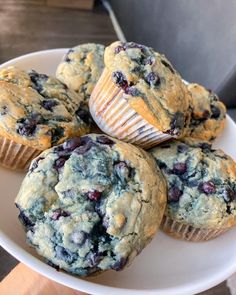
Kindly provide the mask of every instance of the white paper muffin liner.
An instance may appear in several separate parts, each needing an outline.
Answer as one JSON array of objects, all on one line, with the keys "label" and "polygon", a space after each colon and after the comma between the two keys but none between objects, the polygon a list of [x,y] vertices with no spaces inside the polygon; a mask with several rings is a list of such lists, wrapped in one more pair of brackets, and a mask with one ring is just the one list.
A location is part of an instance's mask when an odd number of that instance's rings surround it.
[{"label": "white paper muffin liner", "polygon": [[111,73],[105,68],[90,97],[89,106],[92,117],[102,131],[113,137],[139,146],[145,149],[147,149],[171,138],[170,134],[165,134],[149,123],[132,108],[130,106],[127,100],[127,95],[122,88],[116,86],[111,77]]},{"label": "white paper muffin liner", "polygon": [[184,240],[196,242],[205,241],[213,239],[217,237],[230,229],[231,228],[213,229],[196,228],[192,226],[184,224],[180,222],[176,221],[169,217],[165,215],[163,218],[162,222],[160,227],[162,231],[173,237]]},{"label": "white paper muffin liner", "polygon": [[20,144],[17,143],[4,137],[0,136],[0,165],[10,169],[24,171],[28,169],[32,160],[39,155],[42,151],[37,149]]}]

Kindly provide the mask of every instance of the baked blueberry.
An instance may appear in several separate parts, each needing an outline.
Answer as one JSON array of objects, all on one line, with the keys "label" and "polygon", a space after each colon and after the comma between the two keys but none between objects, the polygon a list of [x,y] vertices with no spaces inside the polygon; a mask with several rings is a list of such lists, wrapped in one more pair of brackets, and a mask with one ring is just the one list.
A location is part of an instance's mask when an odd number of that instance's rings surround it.
[{"label": "baked blueberry", "polygon": [[17,121],[18,124],[17,129],[17,133],[23,136],[26,136],[31,137],[33,135],[37,125],[37,121],[33,119],[29,118],[22,118]]},{"label": "baked blueberry", "polygon": [[153,72],[151,72],[145,77],[145,81],[151,86],[158,86],[160,82],[160,79],[158,75]]},{"label": "baked blueberry", "polygon": [[44,100],[41,102],[41,106],[45,109],[51,112],[53,112],[53,108],[58,105],[58,102],[54,100],[50,99],[46,100]]},{"label": "baked blueberry", "polygon": [[115,47],[115,52],[116,54],[120,53],[120,52],[125,50],[125,47],[122,45],[117,45],[119,46]]},{"label": "baked blueberry", "polygon": [[114,82],[114,83],[123,88],[126,88],[128,85],[128,83],[124,75],[121,71],[115,71],[117,72],[113,72],[112,77],[112,78]]}]

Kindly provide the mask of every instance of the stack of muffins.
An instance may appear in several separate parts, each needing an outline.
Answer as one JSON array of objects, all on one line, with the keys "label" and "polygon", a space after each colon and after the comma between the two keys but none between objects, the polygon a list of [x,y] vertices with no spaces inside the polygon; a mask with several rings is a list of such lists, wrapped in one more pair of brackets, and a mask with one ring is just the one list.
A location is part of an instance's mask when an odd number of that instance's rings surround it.
[{"label": "stack of muffins", "polygon": [[[221,134],[225,126],[226,114],[225,106],[214,93],[197,84],[185,83],[166,57],[145,46],[132,42],[123,43],[118,41],[107,47],[97,44],[84,44],[70,49],[58,66],[56,73],[57,79],[31,70],[27,72],[11,67],[0,71],[0,138],[1,142],[0,161],[2,165],[12,169],[25,170],[30,166],[16,200],[16,205],[20,212],[19,218],[26,231],[28,241],[51,266],[82,276],[98,273],[109,269],[120,270],[129,264],[151,240],[159,227],[169,235],[190,241],[205,241],[216,237],[236,225],[236,164],[224,151],[212,149],[212,141]],[[88,134],[96,123],[104,134]]]}]

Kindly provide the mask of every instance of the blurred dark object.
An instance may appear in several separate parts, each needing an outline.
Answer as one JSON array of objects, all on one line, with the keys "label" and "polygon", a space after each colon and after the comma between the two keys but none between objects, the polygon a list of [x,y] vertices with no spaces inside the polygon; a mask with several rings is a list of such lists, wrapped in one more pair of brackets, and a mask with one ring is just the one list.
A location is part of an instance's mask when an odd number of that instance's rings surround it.
[{"label": "blurred dark object", "polygon": [[231,295],[231,293],[225,282],[222,283],[214,287],[203,292],[196,294],[199,295]]},{"label": "blurred dark object", "polygon": [[233,70],[231,72],[221,84],[217,89],[216,91],[219,96],[225,103],[228,107],[232,108],[236,108],[236,65]]},{"label": "blurred dark object", "polygon": [[[0,247],[0,266],[1,264],[0,271],[0,281],[11,271],[13,267],[15,267],[18,263],[18,261],[7,253],[4,249]],[[3,293],[2,295],[4,295]]]},{"label": "blurred dark object", "polygon": [[[110,0],[111,5],[126,36],[127,40],[146,44],[165,54],[180,73],[184,79],[190,82],[197,82],[210,89],[216,90],[226,78],[236,64],[236,0],[201,0],[195,1],[183,0],[179,1],[149,0],[144,0],[140,1],[134,0]],[[229,107],[234,104],[227,97],[225,101]]]},{"label": "blurred dark object", "polygon": [[228,113],[235,122],[236,122],[236,109],[228,109],[227,113],[228,111]]},{"label": "blurred dark object", "polygon": [[94,5],[94,0],[47,0],[47,4],[48,6],[59,7],[63,7],[74,8],[88,10],[92,10]]}]

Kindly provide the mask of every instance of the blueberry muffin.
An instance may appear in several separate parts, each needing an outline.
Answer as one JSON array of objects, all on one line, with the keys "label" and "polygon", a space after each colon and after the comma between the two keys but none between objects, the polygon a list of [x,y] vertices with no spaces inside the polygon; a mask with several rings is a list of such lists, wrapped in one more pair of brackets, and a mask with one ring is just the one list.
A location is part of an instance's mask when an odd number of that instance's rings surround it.
[{"label": "blueberry muffin", "polygon": [[83,109],[81,97],[69,89],[57,79],[46,75],[40,74],[34,71],[26,72],[14,67],[10,67],[0,71],[0,142],[1,146],[0,157],[0,163],[8,167],[16,169],[26,169],[32,159],[42,151],[50,147],[61,143],[71,137],[88,133],[89,129],[88,115],[86,110]]},{"label": "blueberry muffin", "polygon": [[56,75],[59,80],[64,83],[71,89],[80,94],[84,101],[87,106],[92,91],[101,74],[104,67],[104,51],[105,47],[100,44],[89,43],[87,44],[82,44],[70,49],[64,57],[62,61],[57,68]]},{"label": "blueberry muffin", "polygon": [[168,200],[164,218],[162,224],[162,229],[169,234],[178,238],[194,241],[199,241],[208,240],[216,237],[236,225],[236,165],[234,161],[222,151],[213,149],[209,143],[190,140],[183,142],[175,140],[175,141],[166,143],[152,149],[151,153],[154,157],[158,166],[162,171],[166,179],[168,188]]},{"label": "blueberry muffin", "polygon": [[187,86],[192,96],[191,102],[192,104],[192,110],[189,129],[188,132],[188,136],[202,140],[207,141],[211,141],[221,134],[224,128],[226,119],[226,109],[223,103],[219,99],[217,95],[211,91],[206,89],[202,86],[197,84],[190,84]]},{"label": "blueberry muffin", "polygon": [[103,73],[93,91],[89,102],[91,115],[100,128],[105,132],[110,135],[128,142],[147,148],[172,137],[182,137],[185,133],[189,120],[189,93],[186,86],[179,75],[164,55],[157,53],[151,48],[132,42],[125,43],[118,41],[106,48],[104,56],[105,66]]},{"label": "blueberry muffin", "polygon": [[20,211],[19,217],[27,232],[27,240],[46,260],[51,265],[77,275],[84,276],[110,269],[121,270],[133,260],[151,240],[159,226],[163,215],[166,203],[166,185],[163,177],[154,160],[145,152],[136,147],[102,135],[93,134],[68,140],[63,144],[45,151],[33,161],[28,173],[23,182],[15,203]]}]

